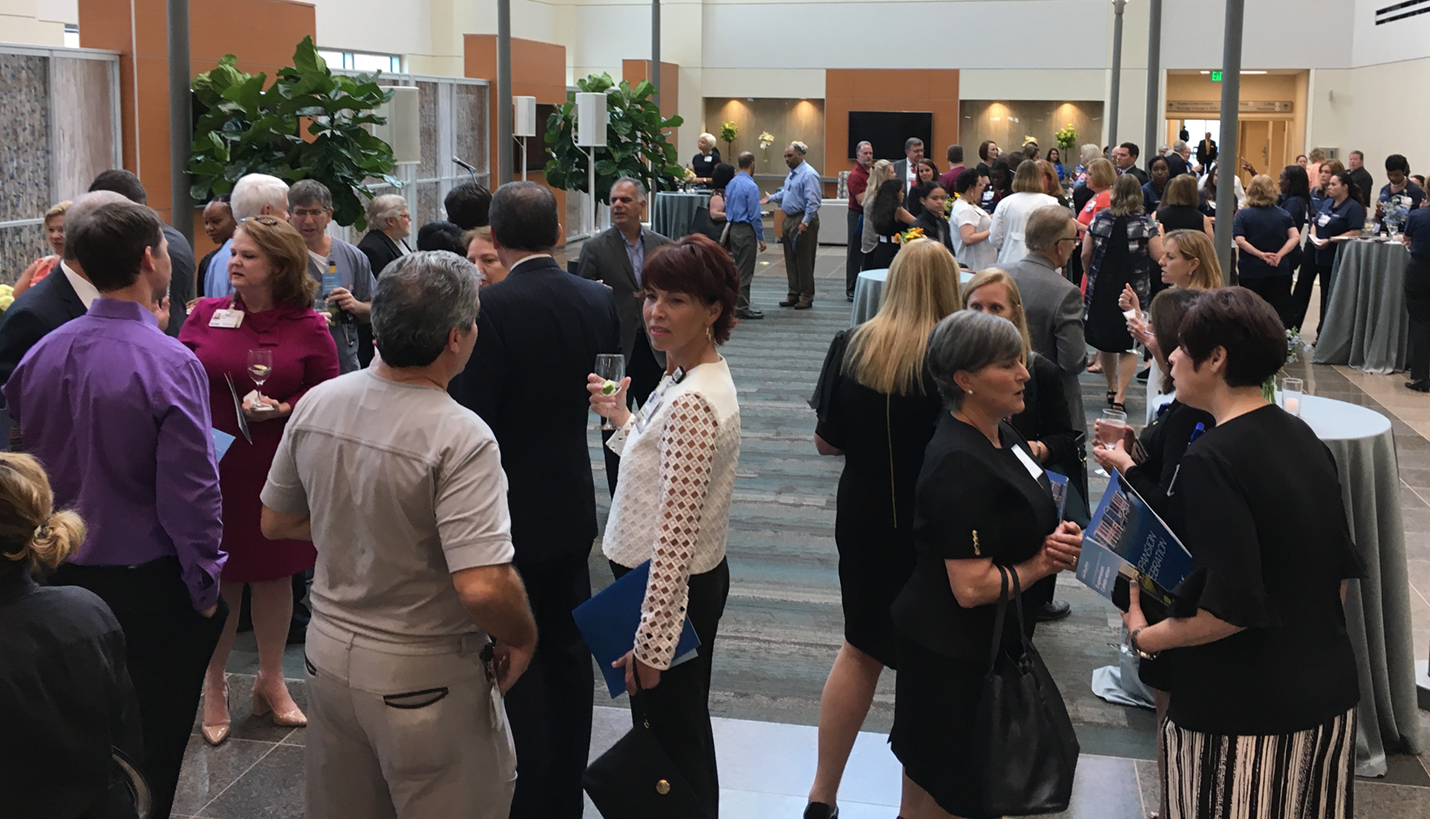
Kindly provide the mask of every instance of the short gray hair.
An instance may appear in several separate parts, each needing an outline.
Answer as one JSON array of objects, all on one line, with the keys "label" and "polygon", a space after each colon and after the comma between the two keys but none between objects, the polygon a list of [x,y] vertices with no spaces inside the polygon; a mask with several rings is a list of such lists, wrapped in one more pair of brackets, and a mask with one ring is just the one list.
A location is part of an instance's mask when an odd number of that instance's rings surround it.
[{"label": "short gray hair", "polygon": [[375,197],[368,202],[365,209],[365,213],[369,229],[375,229],[380,230],[386,227],[387,220],[393,218],[399,218],[402,210],[408,208],[407,201],[399,194],[384,194]]},{"label": "short gray hair", "polygon": [[1059,205],[1048,205],[1037,209],[1029,216],[1025,228],[1025,246],[1029,251],[1046,252],[1054,250],[1066,231],[1072,218],[1070,211]]},{"label": "short gray hair", "polygon": [[806,143],[799,141],[792,141],[789,146],[802,155],[808,154],[808,147]]},{"label": "short gray hair", "polygon": [[467,330],[475,323],[479,311],[478,294],[481,277],[475,264],[449,251],[417,251],[396,260],[385,269],[374,292],[371,309],[371,322],[378,349],[386,365],[398,368],[422,367],[432,364],[442,353],[452,329]]},{"label": "short gray hair", "polygon": [[1186,140],[1177,139],[1172,145],[1172,150],[1178,153],[1188,149],[1189,145]]},{"label": "short gray hair", "polygon": [[1024,354],[1024,341],[1016,326],[1008,319],[977,311],[965,309],[954,313],[941,320],[931,333],[927,347],[927,359],[930,372],[942,398],[949,409],[956,411],[961,408],[965,395],[953,378],[958,371],[975,373],[992,364],[1013,359],[1021,359]]},{"label": "short gray hair", "polygon": [[290,189],[288,195],[289,208],[293,208],[316,203],[326,210],[333,210],[333,200],[331,192],[323,183],[313,179],[304,179],[295,183]]},{"label": "short gray hair", "polygon": [[276,210],[286,210],[289,186],[279,178],[265,174],[249,174],[240,178],[235,185],[231,195],[230,204],[233,216],[236,221],[261,215],[263,207],[267,205]]},{"label": "short gray hair", "polygon": [[636,201],[642,202],[646,201],[648,193],[645,184],[640,180],[634,177],[626,176],[622,176],[617,178],[610,188],[614,190],[617,185],[625,183],[632,185],[636,193]]}]

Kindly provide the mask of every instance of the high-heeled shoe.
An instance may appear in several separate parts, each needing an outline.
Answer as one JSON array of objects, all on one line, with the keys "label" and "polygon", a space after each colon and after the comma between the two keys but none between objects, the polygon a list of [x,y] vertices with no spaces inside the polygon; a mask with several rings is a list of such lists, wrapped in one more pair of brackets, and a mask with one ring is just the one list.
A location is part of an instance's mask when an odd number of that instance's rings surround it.
[{"label": "high-heeled shoe", "polygon": [[305,727],[307,723],[306,717],[296,705],[288,711],[280,712],[274,709],[269,698],[255,687],[252,693],[252,712],[255,717],[261,717],[271,712],[271,718],[274,724],[281,727]]},{"label": "high-heeled shoe", "polygon": [[[228,687],[226,679],[222,691],[222,698],[224,706],[224,718],[221,722],[211,723],[206,721],[201,724],[201,733],[207,743],[211,746],[218,746],[229,736],[231,725],[231,720],[228,707]],[[207,694],[206,696],[205,709],[207,709]]]}]

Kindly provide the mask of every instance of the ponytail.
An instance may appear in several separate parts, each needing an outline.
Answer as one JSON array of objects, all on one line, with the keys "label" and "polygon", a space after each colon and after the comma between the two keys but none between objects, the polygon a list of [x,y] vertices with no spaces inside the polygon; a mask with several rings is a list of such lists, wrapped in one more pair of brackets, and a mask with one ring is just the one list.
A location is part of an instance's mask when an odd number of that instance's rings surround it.
[{"label": "ponytail", "polygon": [[17,453],[0,453],[0,558],[0,575],[10,574],[15,564],[24,564],[32,571],[53,570],[69,557],[84,541],[87,527],[74,511],[53,511],[53,494],[47,477],[39,462],[31,456]]}]

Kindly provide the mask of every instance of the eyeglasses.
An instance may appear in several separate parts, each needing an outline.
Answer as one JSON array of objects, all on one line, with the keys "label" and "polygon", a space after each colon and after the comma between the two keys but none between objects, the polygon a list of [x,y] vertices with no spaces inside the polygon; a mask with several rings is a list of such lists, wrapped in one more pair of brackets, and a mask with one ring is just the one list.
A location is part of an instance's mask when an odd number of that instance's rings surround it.
[{"label": "eyeglasses", "polygon": [[1069,241],[1078,241],[1078,236],[1076,235],[1066,237],[1062,237],[1058,242]]},{"label": "eyeglasses", "polygon": [[324,208],[308,209],[300,208],[292,210],[292,215],[296,217],[315,217],[324,215],[328,213],[330,209]]},{"label": "eyeglasses", "polygon": [[279,224],[281,220],[268,216],[258,216],[254,217],[246,217],[240,221],[242,222],[253,221],[265,226],[272,227]]}]

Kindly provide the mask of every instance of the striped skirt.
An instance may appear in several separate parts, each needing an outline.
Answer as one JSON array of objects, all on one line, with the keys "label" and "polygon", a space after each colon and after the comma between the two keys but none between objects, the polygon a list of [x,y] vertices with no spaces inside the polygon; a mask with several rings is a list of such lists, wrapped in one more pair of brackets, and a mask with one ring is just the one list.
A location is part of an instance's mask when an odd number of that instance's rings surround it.
[{"label": "striped skirt", "polygon": [[1352,819],[1356,724],[1356,712],[1353,708],[1321,726],[1291,734],[1260,736],[1227,736],[1184,730],[1167,718],[1162,727],[1167,763],[1163,785],[1168,801],[1168,819]]}]

